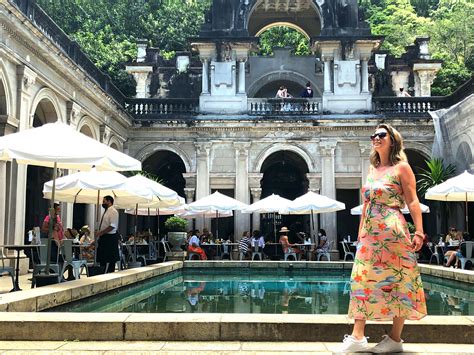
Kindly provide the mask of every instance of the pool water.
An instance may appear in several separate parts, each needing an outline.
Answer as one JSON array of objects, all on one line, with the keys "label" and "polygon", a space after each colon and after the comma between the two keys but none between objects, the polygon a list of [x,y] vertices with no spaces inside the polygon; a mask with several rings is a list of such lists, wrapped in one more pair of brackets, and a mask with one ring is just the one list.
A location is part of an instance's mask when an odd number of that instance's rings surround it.
[{"label": "pool water", "polygon": [[[148,313],[216,313],[319,314],[347,314],[350,288],[349,280],[350,270],[304,270],[264,269],[260,270],[248,269],[185,269],[137,284],[55,308],[49,311],[86,312],[125,312]],[[474,293],[470,284],[426,276],[422,276],[429,315],[474,315]]]}]

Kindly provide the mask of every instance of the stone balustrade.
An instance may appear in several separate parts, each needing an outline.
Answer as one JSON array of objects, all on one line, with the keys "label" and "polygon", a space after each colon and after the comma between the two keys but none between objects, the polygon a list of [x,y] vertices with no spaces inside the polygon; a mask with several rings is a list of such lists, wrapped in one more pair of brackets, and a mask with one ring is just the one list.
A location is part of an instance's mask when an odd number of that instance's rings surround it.
[{"label": "stone balustrade", "polygon": [[288,98],[284,99],[280,98],[248,98],[248,115],[275,115],[279,116],[296,115],[316,115],[320,114],[321,102],[321,98],[306,99],[304,98]]}]

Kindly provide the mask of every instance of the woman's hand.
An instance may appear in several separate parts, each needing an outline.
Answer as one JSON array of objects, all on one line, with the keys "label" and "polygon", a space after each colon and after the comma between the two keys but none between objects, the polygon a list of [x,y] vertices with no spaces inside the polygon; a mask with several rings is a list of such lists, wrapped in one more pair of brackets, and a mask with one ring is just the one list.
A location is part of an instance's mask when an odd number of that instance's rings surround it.
[{"label": "woman's hand", "polygon": [[423,238],[421,235],[415,234],[412,243],[412,247],[414,252],[415,252],[419,251],[422,247],[423,243]]}]

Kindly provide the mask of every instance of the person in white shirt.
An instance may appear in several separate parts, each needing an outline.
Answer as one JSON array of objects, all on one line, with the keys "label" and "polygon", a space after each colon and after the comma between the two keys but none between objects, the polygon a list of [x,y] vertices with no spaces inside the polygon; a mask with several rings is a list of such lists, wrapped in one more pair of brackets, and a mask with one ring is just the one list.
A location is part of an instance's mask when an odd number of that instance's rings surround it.
[{"label": "person in white shirt", "polygon": [[113,207],[114,201],[113,197],[108,195],[103,198],[102,206],[105,210],[102,216],[99,226],[98,231],[95,232],[95,236],[98,244],[97,247],[97,255],[96,259],[100,264],[102,266],[106,268],[105,272],[110,273],[115,271],[115,263],[120,260],[118,246],[118,221],[119,219],[117,210]]},{"label": "person in white shirt", "polygon": [[254,248],[264,249],[265,243],[263,235],[261,235],[259,230],[254,230],[253,233],[251,240],[251,246]]}]

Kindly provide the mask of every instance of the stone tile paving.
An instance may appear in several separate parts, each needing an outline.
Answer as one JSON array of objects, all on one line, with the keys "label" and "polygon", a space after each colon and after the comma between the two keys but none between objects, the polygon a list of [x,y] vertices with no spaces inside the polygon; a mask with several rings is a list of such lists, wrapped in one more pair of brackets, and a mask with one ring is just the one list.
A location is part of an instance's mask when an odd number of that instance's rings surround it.
[{"label": "stone tile paving", "polygon": [[[47,342],[24,342],[0,341],[0,354],[82,354],[86,353],[95,354],[149,354],[158,353],[167,355],[176,354],[263,354],[267,355],[272,354],[337,354],[340,343],[327,343],[313,342],[309,343],[289,342],[188,342],[77,342]],[[474,354],[474,345],[452,344],[406,344],[404,354]]]}]

